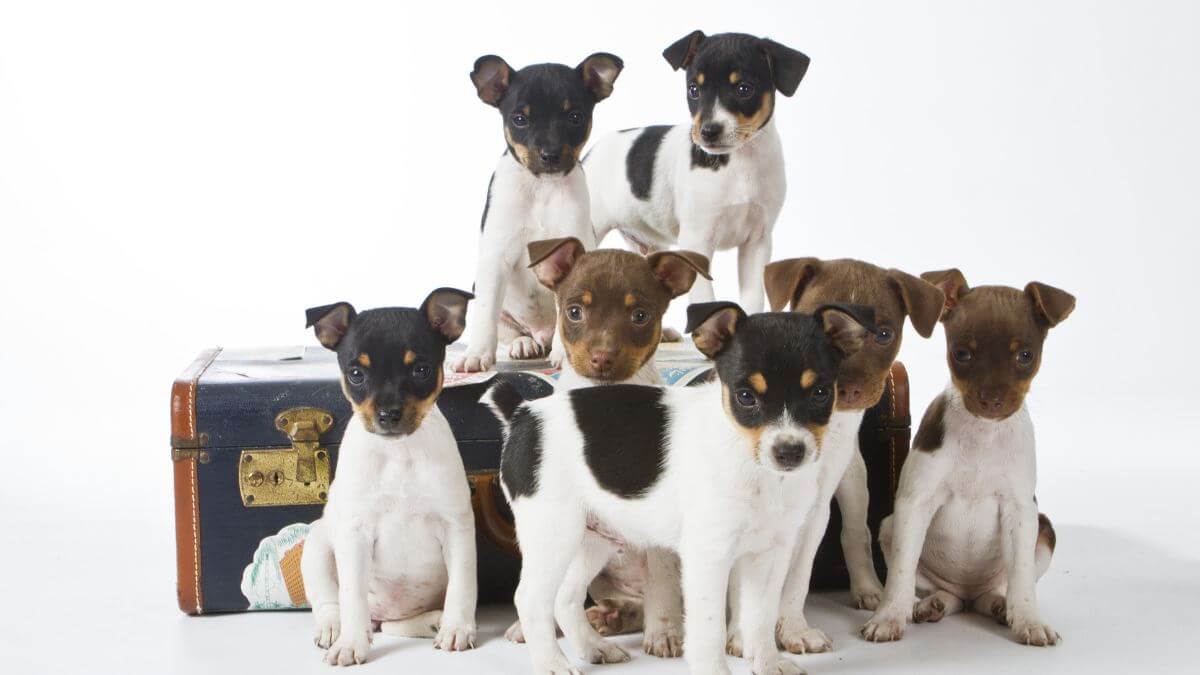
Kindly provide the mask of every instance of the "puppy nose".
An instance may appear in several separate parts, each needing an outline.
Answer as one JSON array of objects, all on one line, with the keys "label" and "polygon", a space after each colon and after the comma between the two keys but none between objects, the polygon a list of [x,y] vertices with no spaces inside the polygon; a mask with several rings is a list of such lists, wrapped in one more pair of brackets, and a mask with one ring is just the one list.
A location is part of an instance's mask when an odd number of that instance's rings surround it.
[{"label": "puppy nose", "polygon": [[1000,411],[1003,406],[1004,398],[1002,394],[987,394],[981,393],[979,397],[979,403],[984,411],[994,413]]},{"label": "puppy nose", "polygon": [[802,442],[792,442],[776,445],[774,449],[774,454],[777,461],[781,466],[787,469],[792,469],[799,465],[803,459],[806,453],[806,445]]},{"label": "puppy nose", "polygon": [[840,402],[850,406],[858,403],[862,396],[862,388],[857,386],[838,387],[838,397]]},{"label": "puppy nose", "polygon": [[539,158],[543,164],[552,165],[557,163],[561,156],[561,152],[546,150],[541,150],[539,153]]},{"label": "puppy nose", "polygon": [[377,420],[380,427],[387,428],[391,428],[400,422],[402,414],[401,410],[397,408],[382,409],[377,412]]},{"label": "puppy nose", "polygon": [[592,352],[591,363],[594,368],[600,371],[608,370],[612,367],[614,359],[613,352],[606,350],[596,350]]},{"label": "puppy nose", "polygon": [[723,132],[723,125],[720,123],[712,122],[708,122],[701,125],[700,133],[703,140],[711,142],[719,139]]}]

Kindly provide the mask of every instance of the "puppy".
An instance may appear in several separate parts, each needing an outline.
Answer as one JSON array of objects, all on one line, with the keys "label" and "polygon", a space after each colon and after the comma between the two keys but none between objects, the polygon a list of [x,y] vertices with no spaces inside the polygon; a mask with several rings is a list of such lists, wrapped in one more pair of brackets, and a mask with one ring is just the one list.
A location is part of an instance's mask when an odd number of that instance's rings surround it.
[{"label": "puppy", "polygon": [[1040,617],[1034,585],[1049,566],[1056,538],[1049,520],[1037,511],[1034,431],[1024,398],[1040,366],[1046,333],[1071,315],[1076,299],[1062,290],[1033,281],[1022,290],[992,285],[969,289],[961,273],[955,269],[921,275],[944,289],[947,308],[943,318],[952,384],[929,405],[901,474],[894,515],[882,523],[880,540],[887,555],[888,579],[881,607],[860,631],[868,641],[899,640],[910,617],[917,622],[936,621],[967,608],[1008,624],[1020,643],[1040,646],[1057,644],[1060,635]]},{"label": "puppy", "polygon": [[[809,313],[827,304],[852,303],[873,309],[876,331],[860,350],[840,364],[835,409],[826,434],[818,484],[819,496],[807,527],[801,532],[784,591],[777,633],[780,646],[792,653],[826,652],[833,644],[824,632],[808,625],[804,612],[814,558],[828,525],[831,498],[836,494],[843,521],[841,541],[851,581],[852,598],[860,608],[875,610],[882,592],[871,553],[871,533],[867,524],[868,491],[866,467],[859,450],[858,433],[865,411],[879,402],[901,344],[906,316],[921,337],[930,337],[944,305],[942,291],[931,283],[898,270],[887,270],[858,260],[819,260],[815,258],[797,258],[770,263],[765,269],[765,286],[772,310],[777,311],[790,304],[793,311]],[[731,628],[730,653],[740,652],[739,635]]]},{"label": "puppy", "polygon": [[[555,391],[618,383],[652,385],[664,385],[653,358],[662,334],[662,319],[672,299],[687,292],[698,277],[708,278],[709,259],[689,251],[666,251],[644,256],[622,250],[610,249],[586,252],[583,243],[573,237],[533,242],[527,248],[536,279],[554,293],[560,310],[558,330],[566,355]],[[588,619],[603,635],[642,631],[644,614],[655,618],[644,632],[644,651],[659,656],[680,656],[682,647],[682,613],[676,555],[659,549],[643,552],[622,548],[588,587],[595,605],[587,610]],[[505,634],[510,640],[524,641],[518,622]]]},{"label": "puppy", "polygon": [[[773,629],[797,525],[813,506],[825,432],[833,411],[838,365],[866,342],[870,321],[857,309],[825,306],[814,315],[764,314],[748,316],[734,303],[706,303],[689,307],[689,327],[700,350],[716,360],[717,380],[699,387],[675,388],[618,385],[578,389],[563,395],[524,403],[511,386],[501,383],[484,395],[507,429],[500,470],[502,485],[511,504],[524,559],[515,601],[537,673],[576,673],[555,641],[555,620],[578,653],[591,662],[623,661],[629,657],[619,646],[600,637],[583,614],[583,588],[610,557],[618,539],[638,548],[667,547],[679,552],[686,620],[685,655],[693,673],[729,673],[725,660],[726,590],[732,571],[739,582],[743,634],[755,674],[799,673],[797,665],[779,658]],[[607,536],[586,536],[588,530]]]},{"label": "puppy", "polygon": [[[738,248],[740,303],[750,313],[763,308],[762,274],[771,254],[772,229],[785,199],[786,185],[782,148],[773,118],[777,93],[792,96],[808,68],[809,57],[772,40],[734,33],[707,36],[698,29],[668,47],[662,54],[674,70],[686,69],[686,97],[692,120],[689,124],[628,129],[602,138],[585,160],[591,203],[591,215],[598,243],[614,228],[643,253],[676,245],[711,258],[715,251]],[[693,303],[713,300],[712,283],[701,279],[690,292]]]},{"label": "puppy", "polygon": [[586,180],[576,166],[591,129],[594,105],[609,96],[624,63],[612,54],[594,53],[575,68],[557,64],[538,64],[515,71],[499,56],[483,56],[476,61],[471,77],[480,99],[501,111],[506,148],[490,180],[483,214],[474,292],[478,295],[468,323],[469,345],[464,354],[451,362],[456,371],[485,371],[494,363],[499,339],[508,344],[508,357],[519,359],[542,357],[551,349],[555,320],[553,296],[524,269],[527,243],[552,237],[573,236],[594,247]]},{"label": "puppy", "polygon": [[331,665],[348,665],[365,662],[376,625],[383,633],[411,637],[432,637],[438,649],[463,650],[474,647],[477,591],[474,522],[464,467],[450,427],[435,403],[442,388],[445,347],[461,335],[469,293],[445,288],[433,291],[419,309],[403,308],[374,309],[359,314],[346,302],[307,310],[308,321],[322,345],[337,352],[343,391],[355,411],[342,440],[337,473],[322,517],[313,524],[302,554],[301,569],[317,626],[316,645],[327,650],[324,660]]}]

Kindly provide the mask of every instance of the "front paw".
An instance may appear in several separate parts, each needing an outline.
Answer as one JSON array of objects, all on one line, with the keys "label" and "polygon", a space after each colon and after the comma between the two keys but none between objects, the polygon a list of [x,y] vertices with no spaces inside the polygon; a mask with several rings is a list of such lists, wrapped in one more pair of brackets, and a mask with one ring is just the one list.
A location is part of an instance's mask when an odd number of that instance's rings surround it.
[{"label": "front paw", "polygon": [[631,657],[628,652],[619,645],[611,641],[602,639],[598,640],[587,649],[584,658],[589,662],[595,664],[604,664],[621,663],[629,661]]},{"label": "front paw", "polygon": [[728,631],[727,636],[726,653],[731,656],[742,658],[744,655],[743,641],[740,629],[735,626],[731,626]]},{"label": "front paw", "polygon": [[807,625],[806,621],[787,617],[782,617],[776,625],[776,635],[778,646],[782,649],[794,654],[812,654],[826,652],[832,650],[833,644],[830,638],[821,630]]},{"label": "front paw", "polygon": [[879,608],[883,593],[883,587],[877,582],[872,582],[868,584],[858,585],[852,585],[851,592],[856,606],[860,609],[865,610],[874,611]]},{"label": "front paw", "polygon": [[493,351],[478,351],[468,350],[464,355],[453,358],[449,362],[449,368],[455,372],[481,372],[489,370],[495,363],[495,355]]},{"label": "front paw", "polygon": [[505,633],[505,639],[511,642],[521,644],[525,643],[525,639],[520,621],[519,620],[513,622],[508,628]]},{"label": "front paw", "polygon": [[434,648],[446,651],[463,651],[475,648],[476,625],[473,621],[453,622],[443,620],[434,641]]},{"label": "front paw", "polygon": [[683,654],[683,631],[678,625],[671,625],[667,624],[649,628],[644,632],[643,643],[643,649],[647,654],[661,658],[680,658]]},{"label": "front paw", "polygon": [[933,594],[916,603],[913,610],[913,619],[914,623],[934,623],[940,621],[945,615],[945,605],[943,601],[937,594]]},{"label": "front paw", "polygon": [[877,611],[860,629],[860,634],[866,641],[879,642],[893,641],[901,639],[904,633],[908,618],[907,612],[903,609],[891,608],[884,608]]},{"label": "front paw", "polygon": [[586,616],[593,627],[601,636],[609,636],[635,632],[642,629],[642,604],[633,601],[604,599],[586,610]]},{"label": "front paw", "polygon": [[320,649],[327,650],[340,637],[340,620],[339,613],[336,608],[332,611],[322,612],[316,615],[317,628],[314,640],[315,645]]},{"label": "front paw", "polygon": [[805,671],[796,663],[788,659],[782,659],[773,654],[756,660],[752,666],[751,671],[754,675],[805,675]]},{"label": "front paw", "polygon": [[564,656],[559,656],[548,662],[539,662],[535,661],[532,672],[536,675],[583,675],[583,671],[574,667],[568,662]]},{"label": "front paw", "polygon": [[1036,616],[1027,617],[1019,616],[1015,617],[1009,616],[1009,623],[1018,642],[1032,646],[1053,646],[1061,641],[1061,636],[1049,625],[1043,622]]},{"label": "front paw", "polygon": [[545,353],[544,347],[529,336],[522,336],[513,340],[509,347],[509,357],[512,359],[522,360],[533,359],[542,357]]},{"label": "front paw", "polygon": [[371,630],[359,630],[344,631],[329,648],[324,657],[325,662],[330,665],[347,666],[366,663],[372,638]]}]

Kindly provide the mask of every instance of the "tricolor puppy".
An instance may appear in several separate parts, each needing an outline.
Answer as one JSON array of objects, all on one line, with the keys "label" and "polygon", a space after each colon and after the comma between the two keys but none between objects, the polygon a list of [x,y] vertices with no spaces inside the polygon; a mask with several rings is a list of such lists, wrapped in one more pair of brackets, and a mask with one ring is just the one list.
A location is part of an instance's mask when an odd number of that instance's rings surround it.
[{"label": "tricolor puppy", "polygon": [[313,524],[300,561],[306,590],[317,624],[316,645],[327,650],[325,660],[332,665],[350,665],[366,661],[374,630],[407,637],[432,637],[438,649],[463,650],[474,647],[477,591],[474,522],[464,468],[450,427],[435,403],[442,389],[445,347],[460,336],[470,293],[444,288],[433,291],[419,308],[376,309],[358,313],[346,302],[307,310],[308,323],[324,346],[337,352],[343,390],[355,411],[342,439],[336,476],[322,517]]},{"label": "tricolor puppy", "polygon": [[[709,259],[689,251],[664,251],[645,256],[617,249],[586,251],[579,239],[565,238],[530,243],[529,255],[536,278],[555,294],[560,309],[558,330],[566,355],[555,391],[562,392],[590,386],[617,384],[663,385],[653,358],[663,332],[662,319],[672,299],[686,293],[698,277],[708,278]],[[587,589],[595,604],[587,610],[588,619],[602,635],[643,631],[645,615],[653,618],[644,631],[643,647],[647,653],[665,657],[682,654],[682,609],[679,594],[678,563],[673,553],[655,549],[645,552],[622,547]],[[517,623],[506,634],[511,640],[524,640]]]},{"label": "tricolor puppy", "polygon": [[[808,626],[804,611],[815,555],[829,523],[831,497],[836,496],[842,516],[841,542],[850,576],[852,596],[858,607],[875,610],[883,590],[874,568],[870,532],[867,522],[868,495],[866,467],[859,449],[858,432],[865,411],[879,403],[901,344],[906,316],[920,336],[929,338],[943,308],[944,297],[940,288],[907,273],[849,259],[824,261],[814,258],[797,258],[770,263],[765,270],[765,286],[772,310],[777,311],[789,305],[794,312],[810,313],[825,305],[840,303],[861,305],[873,310],[876,330],[859,351],[842,362],[839,369],[835,410],[826,433],[818,486],[820,493],[808,525],[800,534],[781,604],[781,615],[777,630],[780,646],[793,653],[826,652],[833,644],[822,630]],[[736,654],[740,648],[737,633],[731,630],[730,651]]]},{"label": "tricolor puppy", "polygon": [[1040,365],[1047,330],[1069,317],[1076,298],[1062,290],[1033,281],[1022,290],[994,285],[969,289],[961,273],[954,269],[921,275],[945,290],[947,308],[943,318],[952,384],[931,403],[924,416],[902,471],[893,515],[882,524],[880,537],[888,561],[888,579],[881,607],[860,631],[868,641],[899,640],[910,617],[917,622],[936,621],[967,608],[1007,624],[1021,643],[1040,646],[1057,644],[1061,637],[1041,618],[1034,585],[1050,564],[1056,538],[1049,520],[1037,510],[1034,430],[1023,400]]},{"label": "tricolor puppy", "polygon": [[624,63],[617,56],[596,52],[574,68],[558,64],[531,65],[515,72],[500,56],[483,56],[476,61],[471,78],[482,101],[500,110],[506,147],[489,184],[482,221],[474,292],[477,296],[468,325],[469,346],[464,355],[452,361],[454,371],[486,371],[495,361],[498,341],[508,344],[507,356],[518,359],[542,357],[550,350],[555,326],[554,298],[526,269],[526,246],[531,241],[570,236],[595,246],[586,180],[577,166],[580,153],[590,134],[594,105],[609,96]]},{"label": "tricolor puppy", "polygon": [[[742,306],[752,313],[763,308],[762,274],[771,254],[772,231],[784,201],[786,186],[782,148],[774,120],[777,94],[792,96],[809,66],[808,56],[769,39],[734,33],[707,36],[698,29],[671,45],[662,53],[673,69],[686,69],[686,97],[692,120],[689,124],[628,129],[601,139],[585,160],[597,242],[614,228],[643,253],[676,245],[711,258],[715,251],[738,248],[739,283]],[[712,284],[702,279],[690,292],[693,303],[713,300]]]},{"label": "tricolor puppy", "polygon": [[675,388],[625,385],[585,388],[527,403],[508,384],[498,384],[485,396],[507,429],[501,464],[502,485],[511,504],[524,559],[515,602],[537,673],[577,673],[555,641],[555,621],[579,655],[592,662],[623,661],[629,655],[597,633],[583,613],[583,589],[613,554],[618,540],[636,548],[669,547],[680,554],[686,622],[685,655],[693,673],[729,673],[725,660],[727,587],[732,574],[738,581],[745,652],[757,674],[799,673],[797,665],[781,659],[773,637],[779,599],[799,524],[812,509],[827,427],[833,411],[838,365],[868,340],[870,320],[856,308],[824,307],[815,314],[746,314],[735,304],[721,302],[689,306],[689,327],[700,350],[716,360],[717,380],[699,387]]}]

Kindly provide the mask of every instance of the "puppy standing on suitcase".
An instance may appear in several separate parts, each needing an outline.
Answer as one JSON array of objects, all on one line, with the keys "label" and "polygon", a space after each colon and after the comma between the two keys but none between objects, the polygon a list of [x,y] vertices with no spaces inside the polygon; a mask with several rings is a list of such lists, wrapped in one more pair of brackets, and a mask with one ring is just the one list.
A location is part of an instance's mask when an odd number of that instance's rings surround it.
[{"label": "puppy standing on suitcase", "polygon": [[943,317],[952,384],[929,405],[901,473],[894,514],[882,523],[880,539],[887,557],[888,577],[882,605],[860,631],[868,641],[900,640],[910,617],[917,622],[933,622],[967,608],[1007,624],[1021,643],[1038,646],[1055,645],[1061,636],[1041,618],[1034,587],[1049,566],[1056,538],[1049,520],[1038,512],[1036,500],[1036,463],[1033,425],[1023,400],[1040,365],[1045,334],[1068,317],[1076,305],[1073,295],[1034,281],[1022,290],[997,286],[969,288],[961,273],[954,269],[921,275],[944,289],[947,309]]},{"label": "puppy standing on suitcase", "polygon": [[[485,55],[476,61],[471,77],[480,99],[501,111],[506,146],[489,184],[482,221],[474,292],[478,295],[469,318],[467,351],[451,363],[453,371],[487,371],[495,362],[498,343],[505,342],[510,359],[540,358],[550,351],[555,329],[554,295],[539,285],[527,269],[526,246],[531,241],[572,235],[591,247],[595,245],[587,183],[578,165],[580,153],[590,134],[594,105],[609,96],[624,63],[617,56],[595,52],[575,68],[557,64],[530,65],[516,72],[499,56]],[[558,350],[551,356],[556,366],[562,354]]]},{"label": "puppy standing on suitcase", "polygon": [[[777,93],[792,97],[806,72],[810,59],[800,52],[765,38],[731,33],[708,36],[697,29],[668,47],[662,54],[674,70],[686,69],[686,96],[692,122],[676,126],[662,125],[624,130],[601,139],[585,160],[591,200],[591,215],[598,243],[614,228],[643,253],[676,245],[712,258],[715,251],[737,248],[741,306],[751,314],[763,309],[763,268],[771,258],[772,232],[787,193],[782,146],[774,120]],[[714,300],[711,281],[699,280],[689,296],[694,303]]]},{"label": "puppy standing on suitcase", "polygon": [[342,439],[336,476],[322,517],[313,524],[302,555],[302,574],[317,626],[316,645],[327,650],[325,660],[332,665],[350,665],[365,662],[375,627],[384,633],[408,637],[431,637],[439,650],[464,650],[474,647],[477,589],[474,521],[464,467],[449,425],[435,403],[443,385],[444,348],[461,335],[469,294],[452,288],[433,291],[419,309],[401,308],[374,309],[359,314],[346,302],[307,310],[308,323],[324,346],[337,352],[343,390],[355,411]]}]

